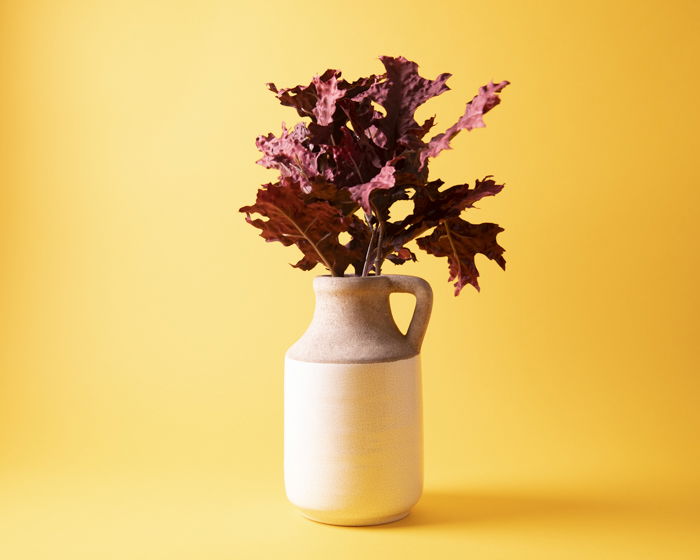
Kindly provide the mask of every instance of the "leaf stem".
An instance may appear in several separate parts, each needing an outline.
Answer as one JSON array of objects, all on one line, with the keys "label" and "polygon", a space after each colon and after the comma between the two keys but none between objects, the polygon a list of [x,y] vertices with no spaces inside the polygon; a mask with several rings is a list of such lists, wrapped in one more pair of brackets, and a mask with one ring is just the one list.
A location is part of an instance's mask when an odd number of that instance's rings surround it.
[{"label": "leaf stem", "polygon": [[357,164],[352,156],[352,154],[348,153],[348,156],[353,165],[356,172],[361,183],[365,183],[366,182],[363,177],[358,165]]},{"label": "leaf stem", "polygon": [[[371,227],[371,235],[367,250],[364,264],[362,272],[362,277],[368,276],[369,269],[370,263],[370,257],[372,246],[374,239],[376,229]],[[367,215],[365,219],[369,222]]]},{"label": "leaf stem", "polygon": [[318,255],[322,261],[324,265],[328,269],[332,276],[337,276],[335,272],[329,263],[318,248],[318,246],[301,230],[297,224],[293,222],[295,227],[305,238],[310,244]]},{"label": "leaf stem", "polygon": [[371,204],[372,209],[374,213],[377,218],[378,224],[378,230],[379,232],[376,250],[375,263],[375,272],[377,275],[381,275],[381,269],[383,258],[383,246],[382,248],[383,241],[384,227],[384,223],[381,219],[380,215],[375,205]]},{"label": "leaf stem", "polygon": [[442,221],[445,227],[446,236],[447,236],[450,246],[455,257],[455,260],[457,264],[457,274],[455,275],[456,279],[461,277],[461,265],[458,253],[453,241],[447,221]]}]

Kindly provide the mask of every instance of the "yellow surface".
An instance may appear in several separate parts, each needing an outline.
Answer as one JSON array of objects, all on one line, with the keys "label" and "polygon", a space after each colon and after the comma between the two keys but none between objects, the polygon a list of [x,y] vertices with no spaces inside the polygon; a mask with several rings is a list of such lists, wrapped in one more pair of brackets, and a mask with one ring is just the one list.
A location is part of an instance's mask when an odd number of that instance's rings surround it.
[{"label": "yellow surface", "polygon": [[[698,129],[699,10],[695,2],[234,2],[18,1],[0,3],[0,229],[1,270],[0,311],[0,558],[7,559],[471,558],[480,559],[680,559],[700,557],[697,502],[700,491],[698,376]],[[439,127],[450,126],[479,86],[489,79],[511,81],[502,105],[486,117],[488,128],[461,135],[434,164],[434,175],[455,183],[491,173],[508,184],[502,195],[484,201],[472,219],[501,223],[509,271],[482,259],[482,290],[453,298],[444,262],[427,258],[398,271],[428,278],[436,293],[435,310],[424,349],[426,494],[411,517],[385,528],[342,529],[305,522],[285,502],[282,485],[282,356],[308,323],[313,303],[309,275],[288,267],[297,257],[292,250],[264,244],[236,212],[272,174],[255,165],[254,137],[295,121],[295,113],[278,105],[263,83],[292,86],[331,66],[342,69],[348,78],[381,71],[381,53],[417,59],[425,76],[452,71],[451,92],[431,102],[420,115],[438,114]],[[402,321],[410,314],[408,298],[396,302]]]}]

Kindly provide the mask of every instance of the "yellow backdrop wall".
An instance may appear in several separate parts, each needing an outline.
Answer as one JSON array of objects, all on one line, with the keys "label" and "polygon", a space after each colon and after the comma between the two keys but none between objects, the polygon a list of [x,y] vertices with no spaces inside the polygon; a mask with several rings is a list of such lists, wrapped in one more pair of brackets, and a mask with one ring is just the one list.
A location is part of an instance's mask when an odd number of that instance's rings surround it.
[{"label": "yellow backdrop wall", "polygon": [[[423,557],[440,549],[444,558],[697,558],[698,452],[698,219],[698,4],[691,2],[528,2],[416,1],[356,2],[68,1],[6,1],[0,4],[0,190],[1,267],[0,316],[0,555],[5,558],[138,558]],[[504,273],[488,260],[480,260],[482,290],[453,297],[444,261],[426,257],[395,272],[423,276],[434,286],[435,308],[424,350],[426,495],[412,516],[388,529],[344,530],[307,523],[285,503],[282,485],[282,357],[306,326],[313,308],[312,275],[291,268],[295,250],[265,244],[237,212],[273,174],[257,165],[253,139],[297,118],[265,89],[264,82],[293,86],[332,66],[351,78],[382,71],[379,54],[413,58],[427,77],[450,71],[452,91],[428,103],[420,115],[437,114],[438,127],[450,125],[479,86],[491,79],[512,81],[484,129],[462,134],[434,164],[433,174],[455,183],[493,174],[507,185],[502,195],[482,202],[471,218],[501,223],[509,270]],[[396,299],[397,315],[405,322],[412,303]]]}]

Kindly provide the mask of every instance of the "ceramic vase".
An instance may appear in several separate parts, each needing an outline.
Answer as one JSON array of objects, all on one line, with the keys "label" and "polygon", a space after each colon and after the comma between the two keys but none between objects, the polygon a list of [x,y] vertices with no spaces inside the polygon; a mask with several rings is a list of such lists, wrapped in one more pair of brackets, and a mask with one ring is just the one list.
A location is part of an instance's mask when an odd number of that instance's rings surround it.
[{"label": "ceramic vase", "polygon": [[[420,352],[432,306],[432,292],[428,283],[417,277],[394,275],[368,277],[318,277],[314,279],[316,306],[310,327],[288,351],[285,358],[284,402],[284,459],[285,487],[288,498],[307,518],[327,524],[354,526],[388,523],[405,517],[420,498],[423,482],[422,410]],[[406,334],[399,330],[391,312],[389,295],[396,292],[410,293],[416,296],[416,307]]]}]

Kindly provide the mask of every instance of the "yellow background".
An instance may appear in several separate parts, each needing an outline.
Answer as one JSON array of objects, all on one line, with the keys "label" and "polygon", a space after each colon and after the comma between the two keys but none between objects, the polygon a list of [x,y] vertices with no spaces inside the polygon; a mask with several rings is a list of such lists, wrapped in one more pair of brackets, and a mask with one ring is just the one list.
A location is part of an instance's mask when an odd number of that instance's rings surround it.
[{"label": "yellow background", "polygon": [[[698,100],[699,8],[691,1],[619,2],[404,2],[18,1],[0,3],[0,188],[0,267],[0,556],[4,559],[474,558],[478,559],[697,558],[700,487],[698,361]],[[308,323],[313,306],[311,274],[292,269],[294,250],[265,244],[237,212],[273,174],[256,165],[255,136],[297,121],[295,112],[279,105],[263,84],[295,85],[332,66],[351,78],[382,71],[379,54],[413,58],[427,77],[451,71],[451,91],[430,102],[419,115],[437,114],[440,128],[451,125],[480,85],[491,79],[512,81],[484,129],[462,134],[434,164],[433,174],[455,184],[491,173],[507,184],[502,194],[482,202],[470,219],[502,224],[508,271],[481,259],[481,294],[469,288],[454,299],[445,261],[427,257],[396,271],[428,278],[436,294],[434,314],[423,351],[427,490],[410,518],[382,528],[344,529],[304,521],[285,501],[282,482],[282,357]],[[397,298],[397,315],[406,322],[412,302]]]}]

